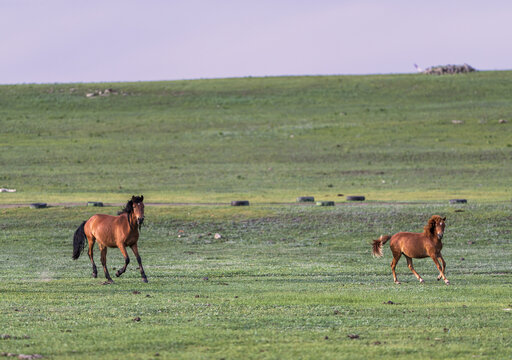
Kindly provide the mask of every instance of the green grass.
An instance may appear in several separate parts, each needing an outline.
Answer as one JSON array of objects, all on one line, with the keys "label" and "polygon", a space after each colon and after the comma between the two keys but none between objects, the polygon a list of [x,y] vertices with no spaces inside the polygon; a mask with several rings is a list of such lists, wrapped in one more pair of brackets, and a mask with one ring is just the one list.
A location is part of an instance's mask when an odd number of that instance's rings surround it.
[{"label": "green grass", "polygon": [[[112,285],[101,286],[103,274],[97,279],[92,279],[90,265],[86,255],[75,261],[71,260],[71,239],[76,226],[97,210],[85,207],[33,209],[3,209],[0,221],[0,302],[1,332],[13,338],[0,341],[0,352],[40,354],[53,359],[77,358],[130,359],[170,358],[174,359],[221,358],[289,359],[304,358],[426,358],[466,359],[473,357],[488,359],[511,357],[511,309],[510,226],[512,204],[475,204],[453,206],[433,203],[429,205],[345,205],[333,207],[260,205],[242,209],[230,207],[148,207],[140,244],[142,259],[150,282],[144,285],[132,261],[127,272]],[[443,254],[447,262],[447,274],[452,286],[436,281],[437,271],[430,259],[414,260],[415,268],[427,281],[421,285],[410,272],[403,258],[396,269],[402,285],[393,284],[389,263],[392,255],[386,245],[383,259],[371,258],[370,239],[402,230],[419,231],[433,212],[447,217]],[[108,256],[109,269],[117,268],[124,263],[118,249],[110,249]],[[116,208],[104,208],[103,212],[114,213]],[[221,233],[222,239],[214,239],[214,233]],[[359,339],[349,339],[354,333]]]},{"label": "green grass", "polygon": [[[223,359],[378,358],[401,359],[502,359],[511,357],[512,300],[510,259],[512,254],[510,239],[512,158],[512,72],[481,72],[464,76],[397,75],[255,78],[139,83],[18,85],[0,86],[0,187],[17,189],[16,193],[0,193],[0,205],[39,202],[125,202],[131,195],[144,194],[146,203],[171,202],[210,203],[249,199],[251,207],[212,206],[148,206],[139,247],[149,283],[142,283],[133,257],[127,272],[111,286],[102,286],[103,279],[92,279],[88,256],[71,261],[71,237],[79,224],[96,212],[115,214],[117,208],[58,206],[37,210],[26,208],[0,208],[0,336],[0,353],[42,354],[47,359]],[[431,259],[413,261],[426,283],[420,285],[402,258],[397,268],[401,286],[394,285],[390,269],[391,253],[386,245],[383,259],[371,258],[370,242],[382,234],[421,230],[432,213],[448,217],[443,252],[451,285],[436,281],[437,272]],[[298,196],[314,196],[316,200],[336,200],[337,207],[277,204],[294,202]],[[110,249],[107,257],[110,270],[124,264],[119,250]],[[87,92],[115,88],[117,96],[86,98]],[[367,203],[345,203],[345,195],[366,195]],[[467,198],[467,205],[448,205],[450,198]]]},{"label": "green grass", "polygon": [[[242,198],[258,202],[289,202],[302,195],[312,195],[325,200],[339,200],[338,194],[366,195],[369,200],[428,201],[456,197],[487,201],[510,200],[512,195],[509,184],[512,173],[512,112],[510,83],[512,72],[483,72],[462,76],[395,75],[263,78],[136,83],[25,85],[0,86],[0,152],[0,186],[18,189],[16,194],[1,194],[0,203],[83,201],[125,201],[127,194],[144,193],[152,202],[202,202],[227,201]],[[86,92],[113,87],[119,94],[106,97],[85,98]],[[451,120],[461,120],[464,124],[454,125]],[[509,120],[504,124],[497,123],[499,119]]]}]

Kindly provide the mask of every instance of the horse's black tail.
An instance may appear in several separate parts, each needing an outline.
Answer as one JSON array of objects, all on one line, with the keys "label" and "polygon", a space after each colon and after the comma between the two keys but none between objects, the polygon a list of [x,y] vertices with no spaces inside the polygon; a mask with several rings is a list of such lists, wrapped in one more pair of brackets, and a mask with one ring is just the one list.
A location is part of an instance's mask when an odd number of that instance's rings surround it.
[{"label": "horse's black tail", "polygon": [[74,234],[73,243],[73,252],[72,259],[76,260],[80,256],[84,249],[85,245],[86,236],[85,235],[84,228],[86,221],[84,221],[77,229]]},{"label": "horse's black tail", "polygon": [[379,239],[377,240],[373,240],[372,247],[372,254],[377,257],[381,257],[383,256],[382,249],[383,244],[385,244],[391,237],[392,236],[385,235],[381,235]]}]

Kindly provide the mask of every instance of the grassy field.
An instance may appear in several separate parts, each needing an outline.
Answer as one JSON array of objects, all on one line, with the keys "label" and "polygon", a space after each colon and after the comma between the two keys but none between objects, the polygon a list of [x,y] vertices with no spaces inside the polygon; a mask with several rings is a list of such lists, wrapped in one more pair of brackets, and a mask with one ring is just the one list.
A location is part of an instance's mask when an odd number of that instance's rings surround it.
[{"label": "grassy field", "polygon": [[[461,76],[390,75],[230,79],[142,83],[27,85],[0,86],[0,148],[0,186],[18,189],[16,194],[1,194],[0,203],[87,201],[124,201],[127,194],[143,193],[150,202],[223,202],[241,198],[261,203],[294,201],[297,196],[310,195],[327,200],[343,200],[336,195],[365,195],[370,200],[427,201],[458,197],[475,200],[510,201],[512,194],[509,184],[512,176],[512,87],[512,72],[484,72]],[[112,88],[117,94],[87,98],[86,93]],[[500,124],[500,118],[509,122]]]},{"label": "grassy field", "polygon": [[[511,242],[510,237],[511,205],[394,205],[369,204],[330,207],[261,205],[243,209],[230,207],[147,207],[147,224],[143,229],[140,248],[149,283],[142,283],[135,265],[130,265],[127,272],[112,285],[102,286],[102,270],[98,279],[92,279],[90,265],[86,255],[75,261],[71,260],[71,237],[78,224],[95,212],[92,208],[81,207],[34,210],[23,208],[2,210],[0,240],[0,300],[1,333],[12,338],[0,340],[0,351],[42,355],[46,358],[117,359],[189,359],[208,358],[217,359],[378,358],[503,359],[512,356]],[[402,230],[419,231],[433,212],[447,217],[444,254],[450,286],[436,280],[437,272],[431,259],[415,260],[415,268],[427,281],[421,285],[410,272],[403,258],[396,269],[402,285],[393,284],[389,263],[392,255],[386,245],[384,259],[372,259],[369,241],[381,234]],[[124,261],[117,249],[110,249],[108,259],[109,268],[119,268]],[[105,212],[114,213],[116,208],[105,208]],[[222,239],[214,239],[214,233],[222,234]]]},{"label": "grassy field", "polygon": [[[39,354],[48,359],[319,359],[323,358],[456,359],[503,359],[512,357],[511,187],[512,171],[512,72],[482,72],[463,76],[390,75],[229,79],[142,83],[17,85],[0,86],[0,187],[17,189],[15,193],[0,193],[0,354]],[[142,283],[133,257],[127,272],[112,285],[104,286],[102,269],[94,280],[87,255],[71,261],[72,235],[81,222],[97,212],[116,214],[118,207],[95,208],[70,204],[91,201],[122,203],[135,194],[144,194],[146,203],[205,203],[211,205],[147,206],[139,247],[149,283]],[[420,285],[401,258],[396,271],[403,285],[394,285],[390,268],[391,254],[386,244],[382,260],[371,257],[371,239],[401,231],[420,231],[433,213],[448,217],[443,250],[450,287],[436,280],[437,272],[430,258],[413,262],[426,283]],[[305,195],[338,202],[336,207],[288,204]],[[70,203],[39,210],[4,206],[34,202]],[[107,257],[109,269],[119,268],[124,262],[118,249],[110,249]],[[213,206],[233,200],[251,200],[250,207]],[[345,202],[345,195],[366,195],[365,203]],[[90,92],[113,89],[109,96],[85,96]],[[468,198],[468,204],[449,205],[451,198]]]}]

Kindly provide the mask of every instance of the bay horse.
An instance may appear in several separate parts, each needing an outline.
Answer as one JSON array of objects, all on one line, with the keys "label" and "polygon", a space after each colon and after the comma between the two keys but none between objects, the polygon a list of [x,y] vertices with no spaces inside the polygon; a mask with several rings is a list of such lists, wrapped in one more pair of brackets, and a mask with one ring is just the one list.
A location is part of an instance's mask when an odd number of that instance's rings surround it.
[{"label": "bay horse", "polygon": [[139,231],[144,219],[144,211],[143,196],[132,196],[132,198],[118,214],[118,216],[99,214],[94,215],[80,225],[77,229],[74,234],[72,259],[77,260],[84,249],[86,238],[88,241],[88,254],[92,265],[93,273],[93,277],[97,278],[97,269],[93,257],[93,247],[96,240],[101,253],[101,261],[105,276],[107,280],[105,284],[114,283],[109,274],[106,263],[107,249],[117,247],[121,252],[125,260],[124,266],[115,273],[118,278],[125,272],[130,260],[125,247],[130,247],[136,257],[143,282],[148,282],[147,278],[143,269],[137,246],[137,242],[139,238]]},{"label": "bay horse", "polygon": [[[444,233],[446,217],[443,218],[438,215],[433,215],[425,226],[423,233],[400,232],[392,236],[387,235],[383,235],[377,240],[373,240],[372,249],[373,255],[377,257],[383,257],[382,246],[390,239],[390,248],[393,255],[393,259],[391,265],[394,281],[396,284],[400,284],[396,275],[395,268],[402,254],[406,257],[407,261],[408,267],[421,283],[425,282],[413,267],[412,258],[420,258],[431,257],[440,273],[436,280],[443,279],[447,286],[451,284],[445,275],[446,264],[441,254],[441,250],[443,245],[441,241]],[[442,262],[441,266],[438,259]]]}]

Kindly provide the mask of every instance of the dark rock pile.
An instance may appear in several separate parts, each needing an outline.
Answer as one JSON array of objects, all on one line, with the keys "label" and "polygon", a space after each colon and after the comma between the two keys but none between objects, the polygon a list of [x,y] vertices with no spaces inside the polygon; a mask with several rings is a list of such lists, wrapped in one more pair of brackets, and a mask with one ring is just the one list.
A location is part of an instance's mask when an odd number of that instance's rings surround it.
[{"label": "dark rock pile", "polygon": [[474,72],[477,70],[476,69],[467,64],[462,64],[464,65],[448,65],[436,66],[430,67],[424,70],[423,73],[433,75],[457,74],[462,73],[467,73]]}]

